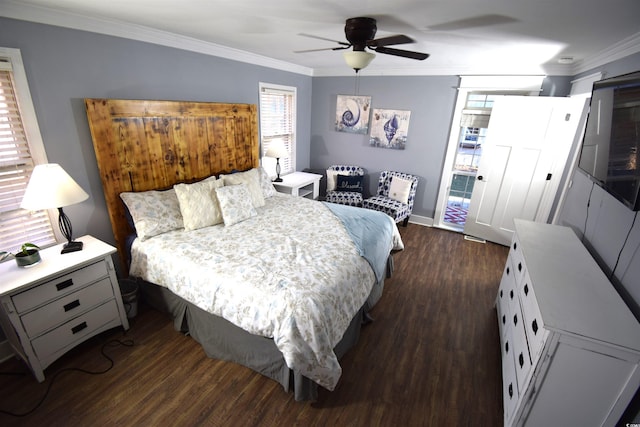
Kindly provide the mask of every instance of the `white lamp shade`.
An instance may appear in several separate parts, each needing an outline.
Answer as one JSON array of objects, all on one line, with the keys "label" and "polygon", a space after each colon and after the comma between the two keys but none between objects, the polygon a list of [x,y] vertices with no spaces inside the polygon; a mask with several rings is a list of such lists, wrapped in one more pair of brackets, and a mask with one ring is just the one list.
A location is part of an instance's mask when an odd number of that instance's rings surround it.
[{"label": "white lamp shade", "polygon": [[344,51],[343,55],[346,62],[349,67],[357,71],[363,69],[368,66],[375,57],[375,54],[370,52],[360,51]]},{"label": "white lamp shade", "polygon": [[21,205],[22,209],[35,210],[58,208],[75,204],[86,200],[89,196],[64,170],[59,164],[44,164],[42,165],[37,165],[34,169],[24,195]]},{"label": "white lamp shade", "polygon": [[279,158],[283,158],[289,156],[283,141],[280,139],[276,139],[271,141],[265,153],[265,157]]}]

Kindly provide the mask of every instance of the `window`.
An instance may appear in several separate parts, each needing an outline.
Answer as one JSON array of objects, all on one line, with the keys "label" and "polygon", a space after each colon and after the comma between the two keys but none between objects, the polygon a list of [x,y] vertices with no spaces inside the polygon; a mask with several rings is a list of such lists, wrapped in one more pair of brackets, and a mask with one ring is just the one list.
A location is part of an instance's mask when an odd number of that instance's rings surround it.
[{"label": "window", "polygon": [[46,157],[34,111],[19,50],[15,49],[0,48],[0,251],[16,251],[24,242],[31,242],[41,246],[46,246],[56,242],[48,211],[31,212],[20,208],[20,204],[34,166],[41,163],[46,163]]},{"label": "window", "polygon": [[275,166],[277,160],[263,156],[270,144],[275,140],[282,140],[288,153],[288,157],[279,159],[282,175],[295,171],[295,148],[296,140],[295,136],[296,110],[296,88],[264,83],[260,83],[260,113],[261,147],[262,164],[271,177],[276,175]]}]

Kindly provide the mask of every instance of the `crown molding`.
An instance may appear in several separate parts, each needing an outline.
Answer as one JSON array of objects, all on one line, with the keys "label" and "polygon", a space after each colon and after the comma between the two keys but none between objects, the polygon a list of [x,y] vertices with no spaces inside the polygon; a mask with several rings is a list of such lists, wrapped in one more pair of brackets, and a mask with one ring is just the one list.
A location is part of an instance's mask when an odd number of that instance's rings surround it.
[{"label": "crown molding", "polygon": [[582,73],[634,54],[640,52],[640,32],[639,32],[609,47],[590,57],[580,61],[574,64],[573,71],[574,75]]},{"label": "crown molding", "polygon": [[313,70],[309,68],[263,56],[184,36],[135,24],[125,23],[113,20],[91,17],[75,13],[58,11],[38,6],[18,4],[8,0],[3,5],[1,16],[21,20],[40,23],[135,40],[195,52],[228,59],[305,75],[312,76]]},{"label": "crown molding", "polygon": [[[320,68],[314,69],[252,53],[144,26],[56,10],[39,6],[21,4],[10,0],[4,2],[0,16],[124,38],[190,51],[246,63],[314,77],[324,77],[355,76],[353,70],[344,67]],[[640,32],[590,57],[569,65],[551,64],[524,67],[519,64],[514,64],[510,67],[505,67],[503,63],[497,68],[487,63],[485,69],[467,66],[437,66],[427,65],[377,68],[374,64],[359,72],[361,76],[445,76],[471,74],[494,75],[512,74],[516,75],[539,74],[573,76],[636,53],[640,51]]]}]

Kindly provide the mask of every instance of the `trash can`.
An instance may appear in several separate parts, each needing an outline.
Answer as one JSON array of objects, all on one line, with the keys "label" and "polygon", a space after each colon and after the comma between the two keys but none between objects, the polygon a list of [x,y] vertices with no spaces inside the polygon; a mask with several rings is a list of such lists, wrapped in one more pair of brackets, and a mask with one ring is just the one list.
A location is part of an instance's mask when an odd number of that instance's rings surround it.
[{"label": "trash can", "polygon": [[136,281],[129,279],[124,279],[119,281],[119,283],[122,299],[126,314],[129,319],[133,318],[137,315],[138,293],[138,285]]}]

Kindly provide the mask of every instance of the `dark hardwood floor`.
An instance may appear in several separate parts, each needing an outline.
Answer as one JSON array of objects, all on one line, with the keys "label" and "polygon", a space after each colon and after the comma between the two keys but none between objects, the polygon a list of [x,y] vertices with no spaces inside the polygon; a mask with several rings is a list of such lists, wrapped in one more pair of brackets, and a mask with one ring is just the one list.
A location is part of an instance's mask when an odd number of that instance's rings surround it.
[{"label": "dark hardwood floor", "polygon": [[[395,270],[392,278],[386,281],[384,295],[371,313],[375,321],[363,328],[360,341],[341,361],[343,372],[339,385],[333,393],[322,389],[317,402],[298,403],[275,382],[241,366],[208,358],[194,340],[175,331],[168,317],[141,304],[128,332],[116,329],[95,337],[69,352],[45,371],[46,381],[39,385],[20,360],[14,359],[0,364],[0,410],[23,414],[34,407],[50,387],[49,393],[40,407],[22,418],[0,413],[0,426],[87,426],[91,425],[256,426],[497,426],[502,424],[501,371],[497,321],[493,304],[508,251],[507,247],[466,241],[461,234],[410,224],[400,228],[406,249],[394,255]],[[100,354],[104,344],[104,352],[115,361],[113,368],[102,375],[91,375],[76,371],[60,371],[68,367],[98,372],[109,367],[109,361]],[[133,346],[111,345],[112,340],[133,340]]]}]

